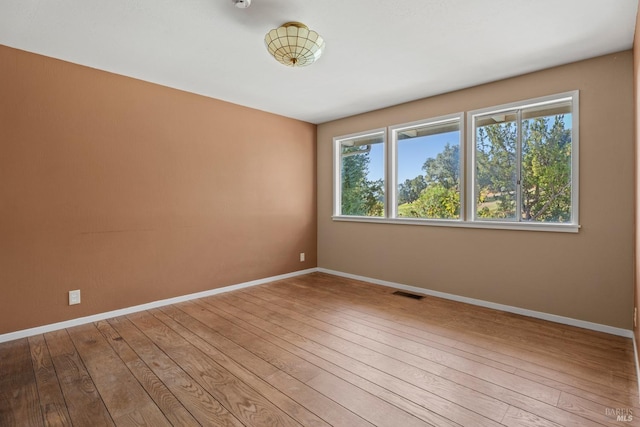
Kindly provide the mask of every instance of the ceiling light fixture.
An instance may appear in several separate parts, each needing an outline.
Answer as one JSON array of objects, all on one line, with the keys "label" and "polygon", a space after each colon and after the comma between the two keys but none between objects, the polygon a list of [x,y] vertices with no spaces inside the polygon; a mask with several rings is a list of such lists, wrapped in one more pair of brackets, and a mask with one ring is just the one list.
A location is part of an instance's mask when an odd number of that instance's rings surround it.
[{"label": "ceiling light fixture", "polygon": [[299,22],[287,22],[277,29],[273,29],[266,34],[265,39],[266,46],[270,54],[279,62],[287,66],[296,67],[301,67],[309,65],[315,62],[323,53],[325,46],[324,39],[316,32],[311,30],[305,25]]},{"label": "ceiling light fixture", "polygon": [[251,4],[251,0],[232,0],[232,3],[238,8],[248,8]]}]

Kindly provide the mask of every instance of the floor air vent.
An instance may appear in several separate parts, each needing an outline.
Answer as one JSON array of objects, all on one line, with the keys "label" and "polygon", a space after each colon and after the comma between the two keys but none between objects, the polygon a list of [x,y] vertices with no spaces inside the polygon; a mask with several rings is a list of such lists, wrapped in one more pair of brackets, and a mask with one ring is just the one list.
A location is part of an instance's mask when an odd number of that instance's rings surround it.
[{"label": "floor air vent", "polygon": [[396,295],[414,299],[419,300],[424,298],[424,296],[405,292],[401,291],[396,291],[392,293],[395,295]]}]

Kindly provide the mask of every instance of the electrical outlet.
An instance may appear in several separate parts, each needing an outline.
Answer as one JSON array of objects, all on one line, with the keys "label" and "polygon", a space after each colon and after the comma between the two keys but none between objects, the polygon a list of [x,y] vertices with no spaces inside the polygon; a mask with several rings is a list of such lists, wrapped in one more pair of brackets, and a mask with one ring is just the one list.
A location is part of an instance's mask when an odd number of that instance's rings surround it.
[{"label": "electrical outlet", "polygon": [[74,291],[69,291],[69,305],[73,305],[80,304],[81,300],[81,295],[80,290],[72,290]]},{"label": "electrical outlet", "polygon": [[299,258],[300,258],[300,262],[304,262],[305,260],[305,253],[303,252],[304,253],[300,253]]}]

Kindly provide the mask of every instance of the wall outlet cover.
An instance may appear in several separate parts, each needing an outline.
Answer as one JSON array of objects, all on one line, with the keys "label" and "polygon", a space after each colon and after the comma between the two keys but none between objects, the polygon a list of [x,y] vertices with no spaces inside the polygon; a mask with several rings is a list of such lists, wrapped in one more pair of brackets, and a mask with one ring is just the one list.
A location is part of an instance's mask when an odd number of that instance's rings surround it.
[{"label": "wall outlet cover", "polygon": [[69,291],[69,305],[73,305],[80,304],[81,300],[81,295],[80,290],[72,290],[74,291]]}]

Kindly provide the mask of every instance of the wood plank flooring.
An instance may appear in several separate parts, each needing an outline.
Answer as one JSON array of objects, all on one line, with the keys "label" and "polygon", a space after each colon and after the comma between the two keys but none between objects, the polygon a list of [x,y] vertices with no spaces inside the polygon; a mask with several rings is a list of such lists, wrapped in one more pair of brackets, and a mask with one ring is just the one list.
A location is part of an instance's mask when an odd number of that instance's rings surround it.
[{"label": "wood plank flooring", "polygon": [[640,425],[640,408],[632,342],[623,338],[431,297],[416,300],[393,295],[393,289],[319,273],[299,277],[0,344],[0,426],[299,426],[573,426],[578,427]]}]

